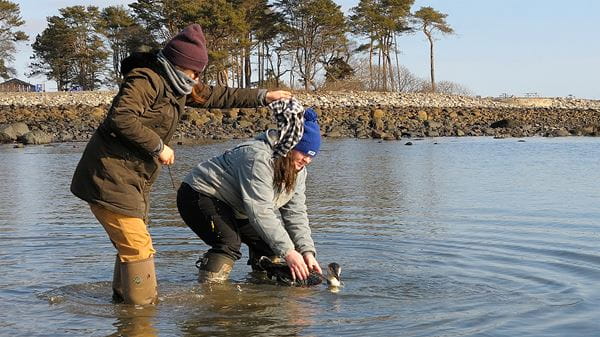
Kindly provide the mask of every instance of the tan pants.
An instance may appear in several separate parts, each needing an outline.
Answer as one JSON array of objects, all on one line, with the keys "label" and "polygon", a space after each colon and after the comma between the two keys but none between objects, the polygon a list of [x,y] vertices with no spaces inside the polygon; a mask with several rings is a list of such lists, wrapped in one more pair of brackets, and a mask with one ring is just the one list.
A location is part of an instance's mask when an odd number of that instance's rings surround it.
[{"label": "tan pants", "polygon": [[143,219],[137,218],[115,213],[95,204],[90,204],[91,211],[104,228],[113,244],[117,250],[121,262],[131,262],[146,259],[154,255],[155,251],[152,244],[152,240]]}]

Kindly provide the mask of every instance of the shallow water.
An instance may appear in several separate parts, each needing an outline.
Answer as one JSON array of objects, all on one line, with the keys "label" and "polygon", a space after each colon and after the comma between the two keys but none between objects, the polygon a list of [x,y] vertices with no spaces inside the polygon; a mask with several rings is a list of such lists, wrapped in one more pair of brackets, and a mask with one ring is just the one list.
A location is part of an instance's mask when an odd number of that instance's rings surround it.
[{"label": "shallow water", "polygon": [[[230,284],[203,287],[196,282],[195,260],[207,247],[181,222],[175,207],[175,193],[166,169],[154,188],[150,230],[154,240],[161,301],[157,307],[144,308],[110,304],[110,286],[114,249],[86,206],[68,192],[68,185],[84,144],[65,144],[14,149],[10,146],[0,146],[0,270],[0,335],[5,336],[252,336],[337,336],[597,336],[600,329],[600,250],[599,246],[600,198],[600,138],[529,138],[525,139],[445,138],[413,141],[414,146],[405,146],[403,141],[381,143],[373,140],[325,140],[322,153],[311,163],[307,195],[311,222],[321,264],[336,261],[343,267],[344,289],[334,294],[324,287],[292,288],[253,283],[244,258],[235,265]],[[177,181],[196,163],[235,145],[236,141],[210,145],[176,147],[177,163],[171,171]]]}]

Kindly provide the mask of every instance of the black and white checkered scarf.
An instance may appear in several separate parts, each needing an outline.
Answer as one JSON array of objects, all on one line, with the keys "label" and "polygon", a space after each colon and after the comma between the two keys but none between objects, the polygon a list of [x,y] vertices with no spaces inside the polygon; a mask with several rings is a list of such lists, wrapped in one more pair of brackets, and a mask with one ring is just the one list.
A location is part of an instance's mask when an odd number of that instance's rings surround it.
[{"label": "black and white checkered scarf", "polygon": [[272,112],[276,119],[279,133],[279,138],[274,147],[274,158],[283,157],[299,143],[304,131],[304,108],[296,99],[292,98],[288,100],[278,100],[269,104],[268,107]]}]

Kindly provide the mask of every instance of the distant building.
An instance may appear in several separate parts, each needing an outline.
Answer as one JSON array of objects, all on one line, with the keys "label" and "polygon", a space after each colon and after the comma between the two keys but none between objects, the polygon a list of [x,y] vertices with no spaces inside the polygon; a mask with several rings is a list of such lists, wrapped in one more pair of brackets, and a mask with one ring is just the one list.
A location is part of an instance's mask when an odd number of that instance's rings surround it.
[{"label": "distant building", "polygon": [[21,80],[14,78],[1,83],[0,84],[0,92],[33,92],[37,91],[36,86]]}]

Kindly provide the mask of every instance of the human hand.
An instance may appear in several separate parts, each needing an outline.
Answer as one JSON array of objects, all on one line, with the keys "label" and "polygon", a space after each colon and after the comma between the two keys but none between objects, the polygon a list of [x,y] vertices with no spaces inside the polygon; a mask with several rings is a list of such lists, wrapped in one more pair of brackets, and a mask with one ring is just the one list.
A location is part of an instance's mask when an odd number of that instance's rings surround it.
[{"label": "human hand", "polygon": [[161,152],[158,157],[159,162],[164,165],[171,165],[174,163],[175,159],[174,151],[168,146],[165,144],[162,151]]},{"label": "human hand", "polygon": [[320,266],[313,253],[311,252],[306,252],[304,253],[303,254],[304,260],[310,272],[311,271],[316,271],[322,274],[322,271]]},{"label": "human hand", "polygon": [[265,99],[267,103],[270,103],[277,100],[286,99],[290,99],[292,96],[291,92],[283,90],[278,90],[274,91],[268,91],[266,94]]},{"label": "human hand", "polygon": [[292,276],[293,280],[299,279],[304,281],[309,275],[309,270],[303,259],[302,255],[295,250],[291,249],[286,253],[285,258],[287,264],[290,269]]}]

